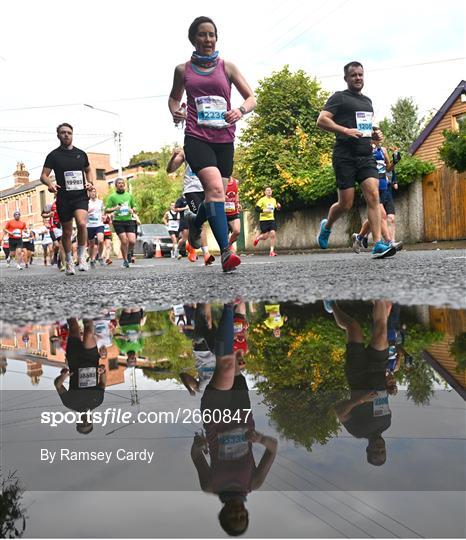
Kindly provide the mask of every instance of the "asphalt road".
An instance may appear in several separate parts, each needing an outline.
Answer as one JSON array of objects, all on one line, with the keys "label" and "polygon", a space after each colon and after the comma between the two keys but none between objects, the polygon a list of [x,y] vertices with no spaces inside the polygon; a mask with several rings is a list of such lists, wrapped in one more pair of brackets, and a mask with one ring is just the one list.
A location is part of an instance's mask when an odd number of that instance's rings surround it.
[{"label": "asphalt road", "polygon": [[119,260],[110,266],[67,277],[54,267],[43,267],[38,259],[31,268],[19,271],[13,265],[8,269],[3,260],[0,264],[2,310],[0,316],[1,321],[15,324],[49,322],[69,316],[95,316],[106,308],[140,306],[150,309],[162,309],[174,304],[218,300],[227,301],[239,297],[248,301],[270,300],[308,303],[325,298],[362,300],[386,298],[408,305],[426,304],[466,309],[466,250],[440,250],[436,251],[402,251],[392,258],[373,261],[368,253],[330,253],[324,252],[302,255],[286,255],[274,258],[252,255],[242,257],[242,265],[233,273],[227,274],[222,273],[218,260],[212,267],[204,267],[200,259],[195,265],[186,260],[174,261],[167,259],[139,260],[129,269],[122,268]]}]

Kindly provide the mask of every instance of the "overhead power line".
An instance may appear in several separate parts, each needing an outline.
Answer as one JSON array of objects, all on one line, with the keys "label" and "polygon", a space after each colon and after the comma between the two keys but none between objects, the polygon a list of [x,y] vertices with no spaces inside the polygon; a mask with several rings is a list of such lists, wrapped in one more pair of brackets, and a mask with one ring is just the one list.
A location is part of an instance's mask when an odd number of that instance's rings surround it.
[{"label": "overhead power line", "polygon": [[[40,109],[49,109],[65,107],[84,106],[84,103],[80,102],[75,103],[57,104],[46,105],[30,106],[20,107],[6,108],[0,109],[0,112],[15,111],[29,110]],[[110,103],[115,102],[134,101],[151,99],[155,99],[164,97],[168,97],[168,94],[160,94],[158,95],[140,96],[136,97],[118,98],[106,100],[93,100],[94,103]]]},{"label": "overhead power line", "polygon": [[[84,150],[86,150],[90,149],[114,139],[113,136],[112,136],[84,148]],[[40,164],[33,167],[29,168],[28,167],[28,171],[32,171],[42,167],[43,165],[44,164]],[[6,179],[11,178],[13,174],[8,174],[8,175],[1,177],[0,176],[0,181]],[[11,149],[20,152],[24,151],[26,150]],[[9,188],[4,188],[7,189]]]},{"label": "overhead power line", "polygon": [[[453,62],[464,60],[466,59],[466,57],[456,57],[458,58],[453,58],[438,60],[433,60],[429,61],[406,64],[402,64],[370,69],[372,68],[365,68],[365,71],[372,73],[374,72],[391,70],[398,69],[428,65]],[[316,76],[321,79],[325,78],[341,77],[341,73],[336,74],[318,75]]]}]

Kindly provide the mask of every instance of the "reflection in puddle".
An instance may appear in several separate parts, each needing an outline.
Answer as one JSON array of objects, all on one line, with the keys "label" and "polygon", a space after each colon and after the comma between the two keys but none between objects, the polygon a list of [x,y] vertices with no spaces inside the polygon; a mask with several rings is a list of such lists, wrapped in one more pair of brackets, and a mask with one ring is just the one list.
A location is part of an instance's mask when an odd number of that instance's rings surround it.
[{"label": "reflection in puddle", "polygon": [[[372,302],[321,302],[310,305],[255,303],[176,305],[167,311],[145,312],[137,307],[107,312],[94,320],[73,318],[50,325],[32,325],[16,329],[4,329],[0,342],[1,353],[2,423],[4,470],[16,473],[8,479],[20,499],[21,489],[40,491],[201,491],[214,494],[217,504],[209,509],[229,535],[243,534],[249,526],[251,500],[276,493],[319,491],[464,491],[464,424],[466,311],[424,307],[405,307],[379,300]],[[355,536],[355,518],[345,518],[345,524],[335,530]],[[442,470],[436,473],[439,455],[446,457]],[[92,529],[97,536],[105,535],[104,529]],[[171,535],[184,534],[174,525]],[[142,537],[148,531],[138,522]]]}]

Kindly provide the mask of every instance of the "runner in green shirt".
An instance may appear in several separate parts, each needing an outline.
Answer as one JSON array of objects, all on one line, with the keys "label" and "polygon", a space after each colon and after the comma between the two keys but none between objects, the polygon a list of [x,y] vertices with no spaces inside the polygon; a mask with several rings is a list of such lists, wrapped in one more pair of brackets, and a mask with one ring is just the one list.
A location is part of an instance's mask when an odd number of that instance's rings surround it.
[{"label": "runner in green shirt", "polygon": [[137,224],[136,220],[135,203],[132,194],[126,192],[125,180],[118,178],[115,183],[115,189],[117,190],[108,197],[105,209],[106,213],[113,213],[113,223],[114,229],[120,240],[121,246],[121,251],[123,259],[123,267],[129,268],[129,264],[132,260],[132,256],[136,239]]}]

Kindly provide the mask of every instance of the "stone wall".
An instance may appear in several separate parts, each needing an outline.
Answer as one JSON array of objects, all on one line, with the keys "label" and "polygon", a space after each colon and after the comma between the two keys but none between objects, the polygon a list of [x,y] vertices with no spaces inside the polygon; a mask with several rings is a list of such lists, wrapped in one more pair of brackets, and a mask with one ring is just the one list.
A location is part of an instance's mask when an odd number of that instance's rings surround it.
[{"label": "stone wall", "polygon": [[[276,250],[305,250],[317,248],[316,236],[319,230],[320,221],[327,215],[328,206],[316,206],[308,209],[291,212],[281,211],[276,213],[278,228]],[[394,193],[395,194],[396,222],[396,239],[402,240],[406,243],[417,243],[423,241],[424,228],[423,215],[422,180],[420,179]],[[365,219],[367,214],[365,205],[361,204],[356,210],[340,219],[333,228],[329,244],[329,248],[348,247],[352,233],[356,231],[361,221]],[[244,212],[244,231],[247,251],[254,251],[253,240],[259,233],[258,216],[252,212]],[[214,252],[218,250],[215,240],[209,229],[209,245]],[[259,243],[257,250],[268,249],[269,241]]]}]

